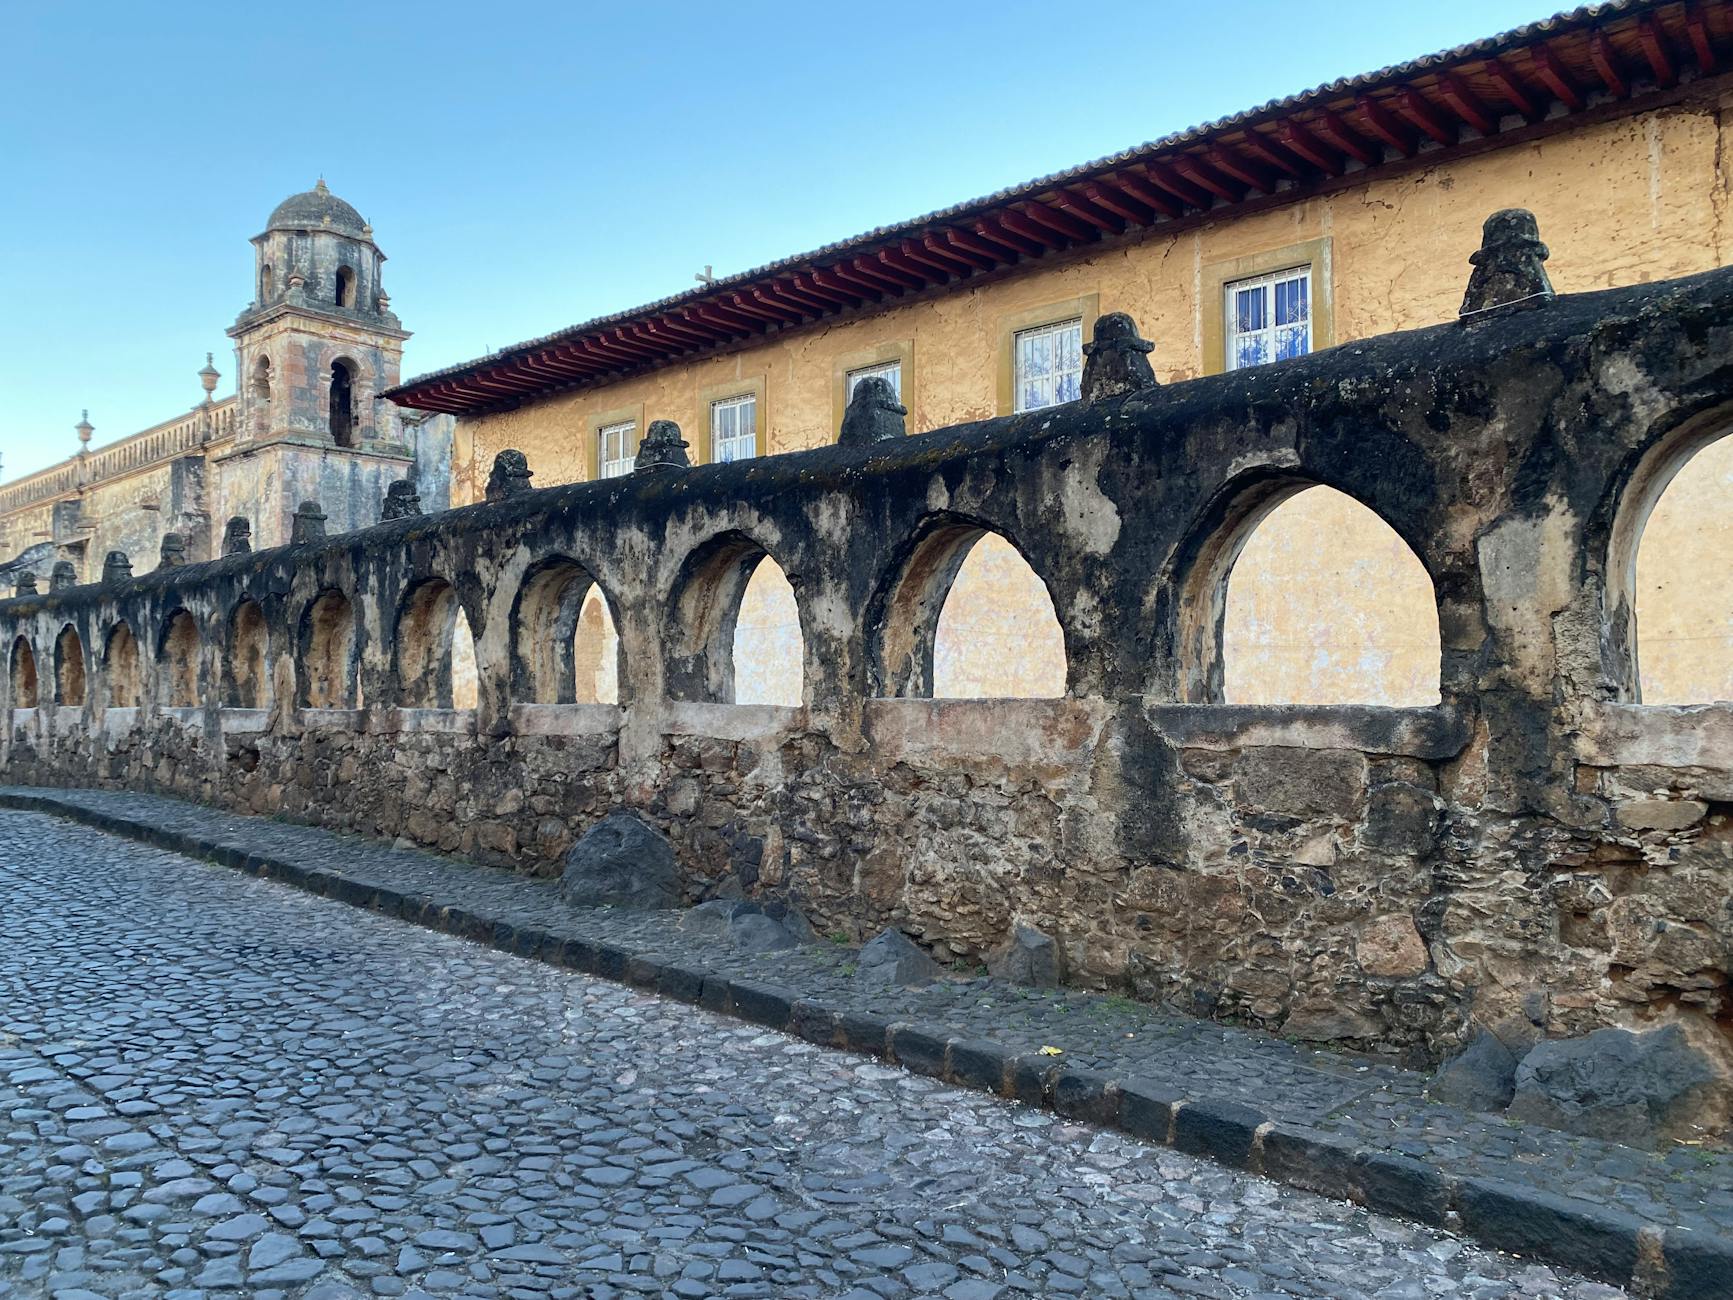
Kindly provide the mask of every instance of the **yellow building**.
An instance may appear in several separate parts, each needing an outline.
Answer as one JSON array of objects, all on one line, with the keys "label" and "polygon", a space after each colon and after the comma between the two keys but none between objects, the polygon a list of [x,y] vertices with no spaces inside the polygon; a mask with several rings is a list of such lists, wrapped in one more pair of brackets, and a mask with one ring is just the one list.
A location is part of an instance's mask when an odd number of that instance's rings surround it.
[{"label": "yellow building", "polygon": [[[868,374],[889,379],[907,408],[910,433],[1073,399],[1093,318],[1113,310],[1135,316],[1166,384],[1453,318],[1485,215],[1523,206],[1536,213],[1560,293],[1691,274],[1728,260],[1728,72],[1716,54],[1733,31],[1733,3],[1606,4],[1327,87],[550,336],[409,382],[387,395],[404,404],[457,414],[453,501],[476,501],[495,452],[521,449],[544,485],[625,472],[649,419],[677,420],[697,462],[794,451],[834,440],[851,387]],[[1389,526],[1347,498],[1317,487],[1279,505],[1237,561],[1226,618],[1229,699],[1246,703],[1427,703],[1436,699],[1439,648],[1431,580]],[[1645,698],[1665,703],[1733,697],[1733,590],[1671,576],[1733,569],[1733,440],[1720,441],[1689,465],[1655,511],[1639,576]],[[1009,545],[989,535],[966,562],[944,611],[936,694],[1062,694],[1064,653],[1043,586]],[[742,608],[738,699],[799,702],[788,584],[767,564]],[[594,653],[607,638],[599,606],[579,634]]]}]

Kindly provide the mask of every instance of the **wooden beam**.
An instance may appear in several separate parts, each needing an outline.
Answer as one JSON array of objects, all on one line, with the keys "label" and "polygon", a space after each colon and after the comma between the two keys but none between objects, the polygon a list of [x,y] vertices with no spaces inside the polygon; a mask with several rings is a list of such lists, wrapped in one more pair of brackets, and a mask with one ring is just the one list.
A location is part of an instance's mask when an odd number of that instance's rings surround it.
[{"label": "wooden beam", "polygon": [[1291,179],[1303,179],[1305,175],[1292,159],[1255,131],[1248,129],[1244,141],[1245,148],[1287,175]]},{"label": "wooden beam", "polygon": [[[885,249],[877,252],[875,259],[888,273],[901,278],[906,281],[909,288],[917,289],[928,287],[934,283],[932,275],[918,266],[913,265],[896,250]],[[950,278],[948,271],[944,278]]]},{"label": "wooden beam", "polygon": [[1118,188],[1155,212],[1171,219],[1179,217],[1183,212],[1183,206],[1134,173],[1114,173],[1113,184]]},{"label": "wooden beam", "polygon": [[999,246],[990,247],[983,239],[953,227],[948,227],[935,232],[943,240],[966,255],[974,256],[986,264],[983,269],[995,267],[1004,263],[1006,259],[1004,248]]},{"label": "wooden beam", "polygon": [[1040,240],[1028,238],[1017,233],[1008,225],[1004,224],[1001,216],[1000,221],[991,221],[984,218],[974,222],[972,227],[976,234],[1019,256],[1036,255],[1047,251],[1047,244]]},{"label": "wooden beam", "polygon": [[947,278],[953,278],[960,274],[971,274],[975,268],[947,250],[938,250],[911,239],[904,239],[899,249],[909,261],[927,268],[934,273]]},{"label": "wooden beam", "polygon": [[816,285],[848,296],[850,300],[857,303],[863,301],[877,301],[885,296],[885,290],[869,284],[864,284],[853,277],[843,274],[840,265],[828,268],[812,270],[812,277]]},{"label": "wooden beam", "polygon": [[1111,212],[1097,205],[1088,198],[1069,189],[1057,190],[1058,205],[1064,211],[1073,213],[1103,232],[1117,234],[1125,229],[1126,222]]},{"label": "wooden beam", "polygon": [[1530,60],[1535,75],[1552,93],[1572,111],[1580,111],[1584,106],[1584,98],[1571,82],[1569,76],[1549,47],[1541,43],[1530,50]]},{"label": "wooden beam", "polygon": [[1591,63],[1609,94],[1618,99],[1628,97],[1628,85],[1618,69],[1615,52],[1603,31],[1596,31],[1590,37],[1588,44]]},{"label": "wooden beam", "polygon": [[1367,125],[1376,135],[1403,157],[1412,157],[1417,149],[1417,141],[1413,132],[1403,125],[1379,103],[1368,96],[1361,96],[1356,102]]},{"label": "wooden beam", "polygon": [[1527,121],[1533,122],[1542,115],[1528,89],[1519,82],[1514,73],[1499,60],[1495,58],[1488,61],[1485,66],[1486,73],[1498,86],[1511,106]]},{"label": "wooden beam", "polygon": [[1138,205],[1124,192],[1103,182],[1090,182],[1079,187],[1092,203],[1132,225],[1141,226],[1152,224],[1155,215],[1148,207]]},{"label": "wooden beam", "polygon": [[1456,113],[1483,137],[1493,135],[1496,131],[1496,116],[1489,111],[1474,94],[1462,78],[1453,73],[1447,73],[1440,79],[1439,92]]},{"label": "wooden beam", "polygon": [[1382,151],[1369,144],[1335,111],[1323,110],[1316,125],[1319,133],[1324,136],[1327,142],[1334,145],[1365,166],[1370,167],[1382,161]]},{"label": "wooden beam", "polygon": [[1415,125],[1440,145],[1454,145],[1457,141],[1457,133],[1441,120],[1431,105],[1413,90],[1403,87],[1394,97],[1398,109]]},{"label": "wooden beam", "polygon": [[1278,137],[1285,148],[1330,176],[1340,175],[1344,169],[1341,158],[1337,153],[1298,123],[1285,122],[1278,127]]},{"label": "wooden beam", "polygon": [[838,306],[854,306],[860,302],[860,294],[853,293],[834,282],[827,284],[821,280],[821,273],[815,270],[806,274],[796,274],[793,278],[794,283],[803,291],[814,297],[821,297]]},{"label": "wooden beam", "polygon": [[1238,203],[1244,196],[1244,190],[1236,187],[1230,180],[1225,179],[1192,157],[1184,156],[1175,159],[1173,165],[1176,172],[1213,195],[1229,203]]},{"label": "wooden beam", "polygon": [[1677,80],[1677,72],[1665,34],[1652,14],[1645,14],[1638,19],[1637,26],[1639,41],[1658,85],[1664,88],[1672,86]]},{"label": "wooden beam", "polygon": [[1224,173],[1242,182],[1251,189],[1267,195],[1275,193],[1275,180],[1268,171],[1243,157],[1235,150],[1219,144],[1211,147],[1209,157],[1211,164]]},{"label": "wooden beam", "polygon": [[1152,161],[1145,165],[1145,172],[1155,185],[1173,195],[1185,205],[1205,212],[1214,205],[1212,197],[1182,177],[1172,168],[1159,162]]},{"label": "wooden beam", "polygon": [[1072,240],[1092,240],[1098,233],[1095,229],[1069,214],[1052,209],[1038,202],[1031,201],[1022,205],[1016,210],[1019,216],[1026,218],[1028,222],[1045,227]]},{"label": "wooden beam", "polygon": [[1699,0],[1687,0],[1685,15],[1686,31],[1701,73],[1708,75],[1715,71],[1716,59],[1706,19],[1702,11]]}]

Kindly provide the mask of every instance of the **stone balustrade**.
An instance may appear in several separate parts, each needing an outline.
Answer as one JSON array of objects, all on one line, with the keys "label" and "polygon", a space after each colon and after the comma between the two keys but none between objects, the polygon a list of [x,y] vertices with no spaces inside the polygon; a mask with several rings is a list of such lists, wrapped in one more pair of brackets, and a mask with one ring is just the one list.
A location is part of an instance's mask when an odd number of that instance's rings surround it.
[{"label": "stone balustrade", "polygon": [[[0,601],[0,634],[11,650],[2,759],[8,780],[152,788],[550,872],[574,837],[615,806],[635,807],[671,834],[693,891],[776,891],[796,899],[824,929],[864,933],[893,922],[954,958],[977,961],[1022,923],[1056,936],[1073,979],[1312,1039],[1435,1059],[1478,1021],[1519,1035],[1675,1018],[1727,1062],[1733,941],[1733,705],[1650,709],[1637,702],[1633,570],[1643,520],[1677,465],[1724,430],[1733,396],[1733,272],[1558,298],[1514,258],[1545,250],[1519,222],[1514,251],[1496,248],[1490,231],[1462,321],[1346,345],[1286,363],[1158,387],[1128,320],[1104,317],[1078,403],[903,437],[894,398],[862,384],[842,445],[755,460],[690,468],[670,427],[631,476],[536,490],[521,459],[502,456],[486,503],[291,545]],[[1442,644],[1437,708],[1237,707],[1222,703],[1221,623],[1228,573],[1248,534],[1277,501],[1314,483],[1343,491],[1390,523],[1432,576]],[[969,547],[987,531],[1008,538],[1045,583],[1065,637],[1068,693],[1060,700],[932,700],[933,644],[944,595]],[[805,685],[799,708],[733,704],[733,630],[746,580],[767,555],[788,575],[799,610]],[[604,593],[620,638],[618,705],[577,703],[571,645],[579,608],[592,585]],[[475,709],[453,709],[451,633],[460,609],[473,632],[479,684]]]}]

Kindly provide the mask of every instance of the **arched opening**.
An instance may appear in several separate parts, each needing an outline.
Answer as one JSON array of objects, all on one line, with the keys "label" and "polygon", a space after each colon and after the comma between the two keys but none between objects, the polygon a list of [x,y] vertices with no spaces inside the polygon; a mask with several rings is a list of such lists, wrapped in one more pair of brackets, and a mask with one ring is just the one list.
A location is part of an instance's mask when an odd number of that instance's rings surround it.
[{"label": "arched opening", "polygon": [[172,612],[164,625],[158,648],[158,697],[162,706],[179,708],[196,707],[200,702],[200,636],[197,624],[192,614],[183,607]]},{"label": "arched opening", "polygon": [[268,304],[274,296],[274,272],[271,263],[264,263],[260,275],[260,298],[261,304]]},{"label": "arched opening", "polygon": [[66,624],[56,639],[55,663],[56,703],[68,706],[80,706],[84,703],[86,675],[82,639],[72,624]]},{"label": "arched opening", "polygon": [[1680,446],[1657,467],[1661,472],[1633,484],[1635,517],[1629,523],[1635,632],[1634,648],[1636,699],[1646,704],[1681,705],[1733,700],[1733,586],[1725,576],[1733,570],[1733,436],[1716,435],[1706,443],[1700,440]]},{"label": "arched opening", "polygon": [[800,705],[804,698],[804,644],[794,588],[781,568],[765,549],[743,533],[729,533],[710,540],[689,557],[677,582],[668,617],[666,641],[668,645],[667,686],[670,698],[713,702]]},{"label": "arched opening", "polygon": [[104,651],[104,668],[103,677],[106,684],[107,706],[111,708],[137,708],[141,701],[142,684],[140,656],[137,641],[129,625],[124,621],[114,624],[107,636]]},{"label": "arched opening", "polygon": [[875,696],[962,698],[1051,698],[1065,695],[1067,666],[1064,636],[1045,585],[1010,540],[971,520],[944,518],[926,522],[905,549],[893,582],[875,602],[869,616],[869,692]]},{"label": "arched opening", "polygon": [[534,566],[519,591],[513,615],[512,682],[513,698],[530,703],[618,703],[620,649],[609,604],[599,585],[584,567],[567,557],[552,557]]},{"label": "arched opening", "polygon": [[255,363],[253,371],[253,386],[256,399],[264,403],[269,403],[271,399],[271,364],[268,357],[260,356]]},{"label": "arched opening", "polygon": [[611,610],[597,585],[586,594],[576,627],[572,644],[575,696],[578,703],[618,704],[621,649]]},{"label": "arched opening", "polygon": [[[408,708],[474,708],[478,687],[473,637],[454,588],[443,579],[431,578],[418,583],[404,598],[397,623],[395,650],[399,705]],[[465,647],[466,665],[459,662],[458,649],[460,639]]]},{"label": "arched opening", "polygon": [[301,619],[299,690],[301,706],[311,708],[354,708],[357,703],[355,618],[350,601],[342,591],[332,588],[324,591],[308,606]]},{"label": "arched opening", "polygon": [[1372,705],[1422,707],[1440,702],[1441,643],[1434,586],[1419,558],[1387,522],[1354,499],[1327,486],[1269,485],[1245,499],[1204,559],[1194,642],[1213,634],[1200,620],[1212,617],[1219,642],[1219,700],[1241,705]]},{"label": "arched opening", "polygon": [[335,277],[334,298],[337,305],[346,308],[352,308],[355,304],[355,273],[351,267],[342,266],[337,269]]},{"label": "arched opening", "polygon": [[38,682],[35,656],[27,638],[20,634],[13,643],[10,666],[11,699],[14,708],[32,709],[38,707]]},{"label": "arched opening", "polygon": [[330,433],[337,446],[346,448],[353,447],[355,438],[354,395],[355,368],[352,362],[341,358],[333,362],[331,369],[329,400],[329,415]]},{"label": "arched opening", "polygon": [[224,705],[234,708],[264,708],[268,702],[269,658],[269,641],[267,625],[262,609],[256,601],[246,598],[236,606],[229,619],[226,657],[224,661]]}]

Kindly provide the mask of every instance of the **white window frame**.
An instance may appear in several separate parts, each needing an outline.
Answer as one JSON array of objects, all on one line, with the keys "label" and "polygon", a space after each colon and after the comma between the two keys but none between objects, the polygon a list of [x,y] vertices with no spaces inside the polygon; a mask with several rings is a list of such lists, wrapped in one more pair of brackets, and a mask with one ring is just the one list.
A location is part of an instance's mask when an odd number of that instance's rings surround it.
[{"label": "white window frame", "polygon": [[[757,393],[748,392],[714,400],[710,404],[711,459],[714,464],[753,458],[758,455]],[[735,426],[732,431],[724,431],[721,427],[728,415],[733,415]],[[741,432],[740,425],[743,418],[749,426],[745,432]]]},{"label": "white window frame", "polygon": [[[1014,413],[1043,409],[1073,400],[1080,394],[1082,369],[1082,319],[1078,316],[1013,332],[1012,340],[1012,380]],[[1034,346],[1049,340],[1059,340],[1071,332],[1076,336],[1074,365],[1059,361],[1044,372],[1031,375],[1027,368]],[[1029,401],[1027,389],[1031,379],[1044,391],[1041,400]],[[1068,386],[1072,396],[1065,396]]]},{"label": "white window frame", "polygon": [[[1227,371],[1271,363],[1276,360],[1275,286],[1302,278],[1306,281],[1306,310],[1304,320],[1304,349],[1298,355],[1308,355],[1313,349],[1313,311],[1316,299],[1312,264],[1306,263],[1258,276],[1229,281],[1223,284],[1224,363]],[[1252,290],[1263,290],[1266,300],[1265,325],[1258,329],[1244,332],[1239,331],[1236,294]],[[1239,356],[1241,339],[1250,336],[1261,339],[1261,359],[1242,363]]]},{"label": "white window frame", "polygon": [[899,358],[847,371],[845,377],[845,405],[852,400],[856,388],[861,381],[870,377],[886,378],[890,383],[894,394],[900,403],[901,399],[902,362]]},{"label": "white window frame", "polygon": [[[620,477],[633,471],[635,463],[637,422],[632,420],[614,422],[599,426],[596,432],[598,453],[598,478]],[[610,443],[617,438],[617,444],[611,448]]]}]

